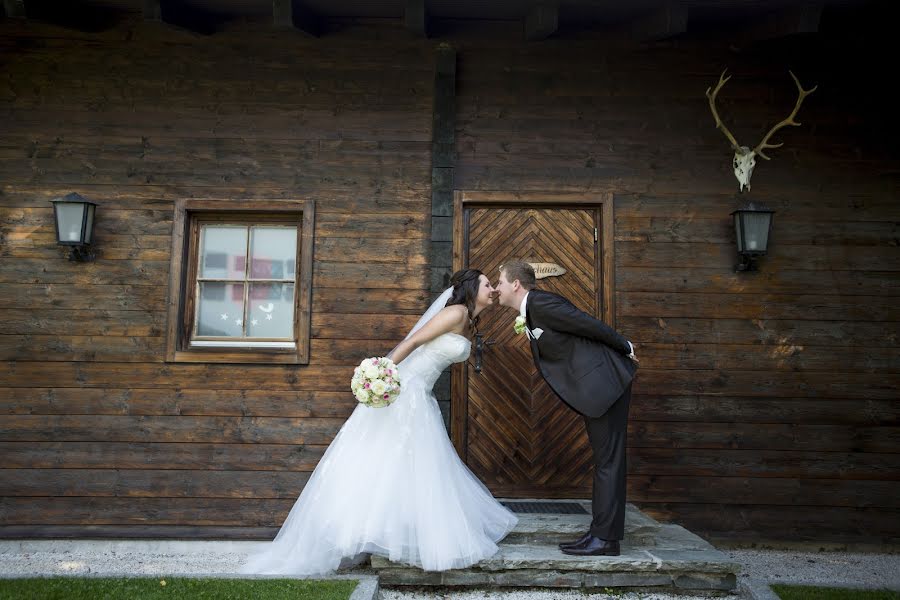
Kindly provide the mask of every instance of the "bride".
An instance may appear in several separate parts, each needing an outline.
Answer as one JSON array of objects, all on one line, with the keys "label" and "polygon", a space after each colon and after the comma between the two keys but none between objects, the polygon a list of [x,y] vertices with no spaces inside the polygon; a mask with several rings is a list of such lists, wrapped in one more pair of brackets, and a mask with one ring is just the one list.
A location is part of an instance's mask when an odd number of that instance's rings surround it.
[{"label": "bride", "polygon": [[492,288],[487,277],[478,270],[466,269],[453,274],[451,286],[434,302],[402,342],[388,355],[398,366],[402,391],[392,404],[381,409],[358,405],[324,454],[273,542],[242,566],[243,573],[313,575],[328,573],[363,553],[373,553],[433,571],[466,567],[496,553],[499,541],[516,525],[517,517],[495,499],[459,458],[449,439],[432,388],[440,373],[451,364],[468,359],[471,343],[467,336],[472,334],[480,312],[491,304]]}]

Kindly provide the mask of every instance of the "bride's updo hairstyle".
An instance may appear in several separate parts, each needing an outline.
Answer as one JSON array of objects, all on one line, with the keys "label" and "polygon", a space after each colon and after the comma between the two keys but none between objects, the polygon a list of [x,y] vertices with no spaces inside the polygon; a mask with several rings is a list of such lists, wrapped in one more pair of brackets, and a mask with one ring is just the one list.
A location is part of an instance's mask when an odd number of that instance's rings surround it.
[{"label": "bride's updo hairstyle", "polygon": [[446,304],[446,306],[461,304],[466,306],[469,312],[470,318],[470,324],[473,330],[477,330],[478,316],[473,319],[470,316],[475,313],[475,301],[479,292],[481,271],[476,269],[463,269],[454,273],[451,277],[450,282],[453,287],[451,295]]}]

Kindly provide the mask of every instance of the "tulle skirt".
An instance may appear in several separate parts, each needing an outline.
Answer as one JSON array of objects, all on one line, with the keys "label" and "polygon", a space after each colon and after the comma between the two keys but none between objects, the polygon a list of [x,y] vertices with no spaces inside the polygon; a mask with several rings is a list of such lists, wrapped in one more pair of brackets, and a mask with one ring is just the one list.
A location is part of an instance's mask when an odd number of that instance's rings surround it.
[{"label": "tulle skirt", "polygon": [[498,501],[461,461],[447,435],[438,405],[425,381],[417,378],[404,382],[403,391],[392,405],[382,408],[357,407],[321,459],[273,542],[241,568],[243,573],[312,575],[328,573],[363,553],[372,553],[431,571],[463,568],[495,554],[498,542],[515,526],[518,518]]}]

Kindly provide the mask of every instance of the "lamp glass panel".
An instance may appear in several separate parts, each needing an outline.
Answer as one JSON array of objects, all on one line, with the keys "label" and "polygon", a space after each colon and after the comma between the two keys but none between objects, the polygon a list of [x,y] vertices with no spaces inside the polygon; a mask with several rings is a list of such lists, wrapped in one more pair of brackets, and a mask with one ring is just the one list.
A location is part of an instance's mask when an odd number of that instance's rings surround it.
[{"label": "lamp glass panel", "polygon": [[745,246],[745,251],[752,252],[766,252],[768,241],[769,226],[771,218],[771,213],[765,212],[748,212],[743,214],[745,238],[744,242]]},{"label": "lamp glass panel", "polygon": [[81,203],[59,202],[54,203],[58,222],[59,242],[68,243],[78,243],[82,242],[82,229],[85,205]]}]

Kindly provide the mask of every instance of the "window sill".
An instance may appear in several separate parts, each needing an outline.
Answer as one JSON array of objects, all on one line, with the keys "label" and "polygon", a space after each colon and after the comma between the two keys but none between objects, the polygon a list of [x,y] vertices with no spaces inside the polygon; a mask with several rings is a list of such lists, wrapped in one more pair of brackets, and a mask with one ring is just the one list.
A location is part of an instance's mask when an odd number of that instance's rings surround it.
[{"label": "window sill", "polygon": [[295,351],[297,346],[295,342],[258,341],[240,342],[202,340],[191,342],[190,349],[197,349],[214,348],[228,350],[242,351],[259,349],[264,350],[276,349],[281,350],[290,350]]},{"label": "window sill", "polygon": [[298,355],[297,348],[293,346],[286,348],[261,348],[257,347],[249,348],[238,348],[233,346],[225,348],[221,347],[194,348],[176,351],[173,356],[166,362],[183,363],[228,363],[239,364],[243,363],[270,364],[308,364],[308,359],[304,360]]}]

